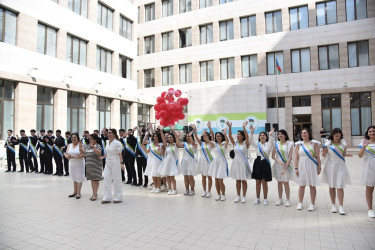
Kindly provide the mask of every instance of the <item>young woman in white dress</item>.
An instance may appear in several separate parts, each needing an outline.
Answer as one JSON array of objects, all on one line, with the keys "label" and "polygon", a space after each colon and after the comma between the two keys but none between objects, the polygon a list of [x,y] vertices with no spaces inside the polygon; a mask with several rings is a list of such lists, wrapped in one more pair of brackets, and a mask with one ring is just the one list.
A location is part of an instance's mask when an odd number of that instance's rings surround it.
[{"label": "young woman in white dress", "polygon": [[363,163],[361,177],[362,175],[362,185],[366,186],[366,198],[368,206],[368,216],[371,218],[375,218],[375,212],[372,207],[374,187],[375,185],[375,126],[370,126],[366,131],[364,141],[363,139],[360,145],[359,144],[360,150],[358,156],[363,159]]},{"label": "young woman in white dress", "polygon": [[[201,173],[202,177],[202,182],[203,190],[204,190],[201,196],[203,197],[210,198],[211,196],[212,180],[212,176],[208,176],[208,172],[209,166],[213,159],[212,152],[211,154],[212,148],[210,144],[211,139],[211,135],[204,130],[200,139],[197,134],[196,125],[192,124],[191,126],[194,130],[194,133],[196,141],[199,146],[198,148],[199,152],[197,168],[197,173]],[[208,183],[207,185],[207,181],[208,179]]]},{"label": "young woman in white dress", "polygon": [[164,147],[162,141],[161,134],[158,132],[154,132],[152,135],[151,139],[151,143],[149,143],[147,139],[148,137],[148,133],[147,131],[144,137],[142,145],[149,144],[148,148],[144,148],[144,150],[148,155],[146,170],[145,169],[144,175],[152,177],[153,181],[153,187],[151,191],[151,193],[160,193],[161,191],[161,176],[158,172],[158,168],[159,168],[162,162],[164,153]]},{"label": "young woman in white dress", "polygon": [[257,157],[255,160],[253,165],[252,178],[256,180],[256,199],[254,200],[254,204],[260,204],[260,197],[261,185],[263,188],[263,193],[264,197],[263,204],[268,206],[268,186],[267,182],[272,181],[271,163],[269,157],[272,151],[274,144],[274,140],[272,135],[275,129],[270,130],[269,137],[266,132],[261,132],[259,135],[258,142],[256,142],[253,136],[255,129],[253,126],[250,126],[251,135],[250,136],[250,144],[256,148],[256,153]]},{"label": "young woman in white dress", "polygon": [[[247,180],[251,178],[251,171],[250,164],[248,160],[248,149],[250,145],[250,142],[248,134],[246,130],[246,127],[248,123],[247,121],[243,123],[243,130],[239,130],[237,133],[237,142],[233,139],[232,132],[232,124],[228,120],[227,125],[229,129],[229,139],[233,146],[234,144],[234,151],[235,155],[233,160],[231,166],[229,173],[229,176],[236,180],[236,187],[237,195],[234,201],[236,203],[246,203],[247,184]],[[243,196],[241,198],[241,185],[242,189]]]},{"label": "young woman in white dress", "polygon": [[174,133],[175,132],[171,132],[166,139],[163,133],[163,129],[161,126],[159,127],[163,144],[165,148],[165,152],[163,160],[158,170],[158,172],[162,177],[166,177],[166,181],[168,186],[168,195],[176,195],[177,193],[175,176],[181,174],[181,171],[179,161],[179,150],[176,145],[176,137]]},{"label": "young woman in white dress", "polygon": [[[228,166],[226,153],[228,144],[229,144],[229,140],[226,134],[228,128],[224,128],[223,132],[215,132],[215,142],[209,142],[213,150],[214,158],[209,166],[208,175],[215,179],[215,185],[217,192],[217,197],[214,199],[217,201],[221,200],[222,201],[226,200],[225,194],[225,190],[224,179],[228,177]],[[211,125],[207,127],[212,131]]]},{"label": "young woman in white dress", "polygon": [[182,148],[183,148],[183,156],[181,162],[181,170],[184,177],[185,190],[184,195],[188,195],[190,196],[195,195],[195,181],[194,177],[197,173],[196,171],[198,154],[197,156],[197,145],[194,139],[193,132],[193,131],[190,133],[186,134],[185,139],[186,137],[186,142],[180,142],[178,133],[176,133],[176,143],[177,147]]},{"label": "young woman in white dress", "polygon": [[[341,215],[345,215],[345,211],[343,207],[344,189],[346,184],[351,184],[350,176],[347,167],[345,163],[345,157],[353,155],[346,153],[346,143],[343,138],[343,134],[340,128],[336,128],[331,131],[329,138],[323,146],[323,151],[322,156],[327,158],[324,169],[322,175],[321,182],[329,184],[329,192],[332,204],[331,212],[335,213],[339,212]],[[337,212],[336,201],[336,189],[339,203],[339,209]]]},{"label": "young woman in white dress", "polygon": [[302,203],[303,201],[306,186],[308,185],[310,187],[310,191],[311,203],[307,211],[315,211],[316,188],[319,184],[319,175],[321,171],[320,151],[319,144],[321,144],[319,141],[313,140],[312,135],[310,129],[304,128],[301,132],[301,141],[295,143],[296,146],[295,151],[295,172],[298,178],[299,188],[299,202],[297,206],[297,210],[301,210],[303,207]]},{"label": "young woman in white dress", "polygon": [[291,204],[290,201],[290,190],[289,181],[293,179],[294,173],[292,166],[293,151],[294,147],[293,148],[294,143],[290,141],[287,133],[284,129],[278,130],[278,139],[279,141],[275,143],[275,147],[272,152],[272,159],[275,161],[272,167],[272,174],[274,178],[278,181],[278,190],[279,198],[277,202],[276,201],[276,206],[279,206],[283,204],[282,194],[283,190],[283,185],[285,190],[286,198],[285,206],[289,208]]}]

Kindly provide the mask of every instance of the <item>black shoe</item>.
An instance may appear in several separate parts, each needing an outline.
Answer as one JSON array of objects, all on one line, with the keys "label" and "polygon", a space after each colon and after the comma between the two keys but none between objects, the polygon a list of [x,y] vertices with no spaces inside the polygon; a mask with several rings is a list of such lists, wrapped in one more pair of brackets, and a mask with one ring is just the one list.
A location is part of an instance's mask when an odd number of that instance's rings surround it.
[{"label": "black shoe", "polygon": [[52,174],[55,175],[60,175],[58,173],[54,173],[56,174]]},{"label": "black shoe", "polygon": [[143,186],[144,188],[148,187],[148,183],[145,183]]},{"label": "black shoe", "polygon": [[76,199],[80,199],[82,197],[80,196],[76,196]]},{"label": "black shoe", "polygon": [[63,174],[58,174],[59,177],[63,176]]},{"label": "black shoe", "polygon": [[4,172],[11,172],[11,170],[7,170]]},{"label": "black shoe", "polygon": [[34,172],[37,174],[40,172],[36,171]]},{"label": "black shoe", "polygon": [[16,172],[15,168],[13,171],[12,169],[12,172]]},{"label": "black shoe", "polygon": [[132,183],[131,186],[137,186],[137,183]]},{"label": "black shoe", "polygon": [[69,176],[69,173],[65,173],[67,174],[64,174],[64,176]]},{"label": "black shoe", "polygon": [[17,171],[20,172],[24,172],[24,170],[19,170],[21,171]]},{"label": "black shoe", "polygon": [[77,194],[72,194],[67,197],[71,198],[77,196],[75,195]]},{"label": "black shoe", "polygon": [[128,180],[125,184],[133,184],[131,183],[133,182]]},{"label": "black shoe", "polygon": [[31,170],[29,171],[31,172],[35,172],[35,170],[33,169]]},{"label": "black shoe", "polygon": [[137,186],[142,186],[143,184],[144,183],[140,182],[135,185]]}]

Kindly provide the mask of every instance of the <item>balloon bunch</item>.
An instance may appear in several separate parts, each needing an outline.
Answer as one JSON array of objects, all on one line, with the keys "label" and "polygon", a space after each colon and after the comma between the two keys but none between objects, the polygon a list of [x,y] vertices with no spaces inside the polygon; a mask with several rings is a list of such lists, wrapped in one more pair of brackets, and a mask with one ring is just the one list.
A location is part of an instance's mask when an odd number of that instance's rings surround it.
[{"label": "balloon bunch", "polygon": [[175,90],[171,88],[166,91],[162,92],[160,96],[156,98],[157,103],[154,107],[155,111],[156,111],[155,118],[160,121],[160,125],[165,127],[171,125],[175,125],[176,122],[185,118],[185,116],[182,112],[184,108],[183,106],[187,105],[189,101],[185,98],[181,97],[182,93],[180,90]]}]

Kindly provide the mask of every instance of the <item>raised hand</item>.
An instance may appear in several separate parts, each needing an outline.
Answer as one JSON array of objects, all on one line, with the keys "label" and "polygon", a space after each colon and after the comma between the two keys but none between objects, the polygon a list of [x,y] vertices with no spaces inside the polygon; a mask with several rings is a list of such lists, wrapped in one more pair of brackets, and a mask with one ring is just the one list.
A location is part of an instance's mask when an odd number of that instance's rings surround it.
[{"label": "raised hand", "polygon": [[223,128],[223,133],[225,136],[226,132],[227,134],[228,128],[225,128],[224,130]]},{"label": "raised hand", "polygon": [[273,132],[274,134],[275,128],[272,128],[272,129],[269,134],[270,136]]},{"label": "raised hand", "polygon": [[228,121],[227,120],[226,125],[231,128],[232,127],[232,123]]},{"label": "raised hand", "polygon": [[211,128],[211,121],[208,121],[207,123],[207,127],[210,128]]},{"label": "raised hand", "polygon": [[245,121],[242,126],[244,128],[248,125],[248,121]]},{"label": "raised hand", "polygon": [[178,136],[179,137],[181,133],[179,131],[175,131],[176,136]]},{"label": "raised hand", "polygon": [[250,130],[252,134],[254,133],[255,129],[251,124],[250,126]]},{"label": "raised hand", "polygon": [[190,128],[191,127],[195,130],[196,129],[196,125],[194,124],[190,124]]}]

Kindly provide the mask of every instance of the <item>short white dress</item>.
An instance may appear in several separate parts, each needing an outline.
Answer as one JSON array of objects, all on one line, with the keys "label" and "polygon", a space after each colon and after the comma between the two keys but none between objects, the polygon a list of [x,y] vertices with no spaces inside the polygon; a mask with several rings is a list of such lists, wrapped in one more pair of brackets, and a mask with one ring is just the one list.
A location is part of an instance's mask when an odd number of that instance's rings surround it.
[{"label": "short white dress", "polygon": [[[183,156],[181,162],[181,169],[182,173],[184,176],[187,175],[193,176],[197,175],[197,170],[196,172],[197,164],[197,150],[194,146],[189,144],[186,142],[184,143]],[[189,153],[188,151],[189,149]]]},{"label": "short white dress", "polygon": [[[320,183],[319,177],[317,173],[318,167],[309,157],[305,152],[302,146],[303,143],[304,142],[300,141],[295,143],[295,145],[299,145],[299,159],[298,166],[299,176],[297,179],[298,184],[301,186],[318,186]],[[312,149],[314,149],[314,144],[322,144],[316,140],[312,140],[310,144],[308,146]],[[307,150],[309,150],[309,148],[304,145]]]},{"label": "short white dress", "polygon": [[[341,155],[341,150],[344,151],[346,144],[345,140],[342,139],[338,145],[333,145],[330,139],[326,141],[325,145],[328,149],[327,159],[325,165],[322,175],[321,182],[326,183],[332,188],[345,188],[345,184],[351,184],[350,175],[344,160],[342,159],[343,155]],[[341,147],[336,149],[336,146]]]},{"label": "short white dress", "polygon": [[251,169],[250,164],[248,158],[248,150],[245,140],[242,145],[241,145],[237,142],[234,148],[235,155],[230,168],[229,175],[232,178],[236,180],[240,180],[244,181],[248,179],[251,179]]},{"label": "short white dress", "polygon": [[[294,166],[293,161],[290,162],[290,166],[287,171],[283,174],[282,173],[284,167],[280,164],[275,161],[272,167],[272,175],[274,179],[275,179],[279,182],[289,182],[289,181],[294,179]],[[285,145],[282,145],[279,141],[275,143],[276,157],[278,161],[280,161],[284,162],[289,160],[288,159],[290,154],[290,152],[293,147],[294,143],[290,141],[287,141]],[[282,156],[285,160],[283,161]]]},{"label": "short white dress", "polygon": [[[375,149],[375,144],[368,144],[368,147],[365,152],[363,158],[363,162],[361,176],[361,182],[363,186],[367,186],[374,187],[375,185],[375,153],[374,155]],[[362,142],[359,146],[361,148],[362,146]],[[367,149],[370,148],[371,150]]]},{"label": "short white dress", "polygon": [[181,174],[181,170],[179,160],[178,162],[179,156],[179,150],[175,143],[172,147],[169,143],[165,150],[165,155],[161,164],[160,165],[158,169],[158,175],[159,173],[162,177],[169,176],[176,176],[180,174]]},{"label": "short white dress", "polygon": [[209,164],[208,176],[219,179],[224,179],[228,177],[228,165],[226,157],[227,153],[227,149],[225,145],[225,142],[222,142],[221,146],[217,143],[215,143],[215,147],[213,149],[214,158],[210,165]]},{"label": "short white dress", "polygon": [[197,173],[201,173],[203,176],[207,176],[208,174],[209,166],[213,159],[212,154],[212,149],[210,145],[204,142],[202,142],[198,150],[199,152],[198,162],[197,165],[197,170],[196,168]]},{"label": "short white dress", "polygon": [[152,142],[149,146],[150,146],[150,152],[148,153],[147,164],[144,174],[144,175],[152,177],[161,177],[161,176],[158,172],[158,170],[162,162],[162,159],[163,157],[160,152],[161,152],[161,148],[163,144],[164,143],[159,143],[159,144],[155,146]]},{"label": "short white dress", "polygon": [[[81,183],[85,181],[86,180],[85,171],[85,160],[82,158],[71,158],[69,161],[69,170],[71,177],[74,182]],[[71,143],[70,145],[69,143],[69,148],[67,154],[72,156],[76,156],[80,155],[79,145],[75,146]]]}]

